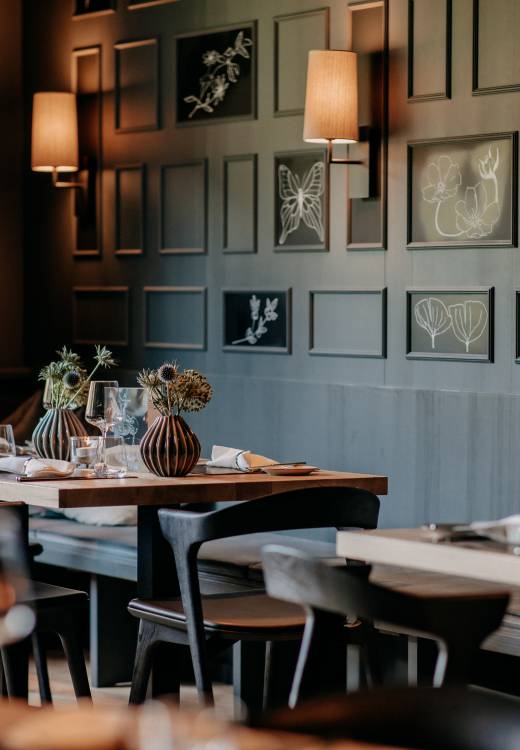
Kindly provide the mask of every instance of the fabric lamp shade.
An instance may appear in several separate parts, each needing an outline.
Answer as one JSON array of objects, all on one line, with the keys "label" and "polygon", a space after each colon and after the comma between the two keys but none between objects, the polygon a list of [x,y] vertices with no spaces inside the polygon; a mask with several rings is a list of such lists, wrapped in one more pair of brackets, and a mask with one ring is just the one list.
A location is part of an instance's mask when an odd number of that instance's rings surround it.
[{"label": "fabric lamp shade", "polygon": [[75,94],[67,92],[40,92],[34,94],[33,103],[32,128],[32,167],[33,171],[50,172],[56,171],[69,172],[78,171],[79,160],[78,155],[78,133],[76,99]]},{"label": "fabric lamp shade", "polygon": [[351,143],[359,141],[358,120],[357,56],[354,52],[342,50],[314,50],[309,52],[308,64],[303,139],[308,142],[320,143],[330,141],[340,143]]}]

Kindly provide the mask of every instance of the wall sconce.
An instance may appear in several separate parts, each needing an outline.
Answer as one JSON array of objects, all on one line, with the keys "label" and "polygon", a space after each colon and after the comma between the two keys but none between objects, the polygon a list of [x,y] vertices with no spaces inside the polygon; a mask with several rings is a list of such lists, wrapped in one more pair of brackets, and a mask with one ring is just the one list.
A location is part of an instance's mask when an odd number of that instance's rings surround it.
[{"label": "wall sconce", "polygon": [[[57,188],[75,189],[81,201],[76,200],[76,213],[78,214],[81,206],[87,205],[87,193],[94,182],[92,174],[92,164],[80,170],[77,111],[75,94],[68,92],[40,92],[33,95],[32,130],[32,151],[31,164],[33,172],[52,172],[52,184]],[[79,180],[60,179],[60,173],[79,173]]]},{"label": "wall sconce", "polygon": [[[303,140],[312,143],[326,143],[328,164],[360,165],[364,168],[359,174],[356,186],[349,187],[350,197],[368,197],[370,193],[370,161],[375,162],[370,156],[374,146],[368,127],[358,127],[358,93],[357,54],[351,51],[339,50],[315,50],[309,52],[307,78]],[[333,144],[359,144],[356,148],[360,158],[352,159],[340,159],[333,156]]]}]

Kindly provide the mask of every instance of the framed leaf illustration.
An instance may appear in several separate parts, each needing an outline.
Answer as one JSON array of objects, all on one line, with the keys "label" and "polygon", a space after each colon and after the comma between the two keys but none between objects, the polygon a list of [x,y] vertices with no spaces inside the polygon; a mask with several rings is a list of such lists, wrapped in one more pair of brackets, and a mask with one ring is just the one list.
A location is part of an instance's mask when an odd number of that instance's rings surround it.
[{"label": "framed leaf illustration", "polygon": [[275,154],[274,165],[275,187],[275,231],[274,246],[276,251],[328,251],[328,189],[329,175],[324,150],[306,150]]},{"label": "framed leaf illustration", "polygon": [[409,249],[465,246],[472,247],[517,246],[517,132],[494,134],[444,138],[433,141],[416,141],[408,144],[408,215],[407,240]]},{"label": "framed leaf illustration", "polygon": [[407,291],[407,359],[419,359],[473,361],[494,362],[494,288],[475,287],[463,289],[413,289]]},{"label": "framed leaf illustration", "polygon": [[254,119],[256,115],[256,52],[257,44],[256,21],[242,24],[176,36],[176,125],[211,124],[217,122],[241,119]]},{"label": "framed leaf illustration", "polygon": [[282,353],[290,353],[291,299],[291,289],[284,290],[223,290],[223,310],[224,326],[223,349],[227,351]]}]

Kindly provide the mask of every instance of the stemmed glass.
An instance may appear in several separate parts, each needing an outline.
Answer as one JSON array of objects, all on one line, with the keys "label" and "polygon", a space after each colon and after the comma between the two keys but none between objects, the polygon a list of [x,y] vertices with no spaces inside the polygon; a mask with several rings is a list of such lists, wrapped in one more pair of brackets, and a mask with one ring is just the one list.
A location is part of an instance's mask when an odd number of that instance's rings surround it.
[{"label": "stemmed glass", "polygon": [[148,409],[148,394],[145,388],[139,387],[124,387],[120,388],[105,388],[105,416],[113,425],[112,430],[114,435],[123,439],[128,447],[127,454],[128,466],[130,470],[135,471],[142,470],[141,460],[136,446],[140,441],[148,428],[146,417]]},{"label": "stemmed glass", "polygon": [[102,476],[107,475],[108,471],[105,458],[105,439],[109,430],[113,428],[113,413],[109,410],[105,410],[105,388],[118,388],[118,382],[114,380],[109,381],[92,381],[90,384],[85,414],[86,421],[100,430],[102,439],[98,442],[98,461],[96,467],[96,472]]}]

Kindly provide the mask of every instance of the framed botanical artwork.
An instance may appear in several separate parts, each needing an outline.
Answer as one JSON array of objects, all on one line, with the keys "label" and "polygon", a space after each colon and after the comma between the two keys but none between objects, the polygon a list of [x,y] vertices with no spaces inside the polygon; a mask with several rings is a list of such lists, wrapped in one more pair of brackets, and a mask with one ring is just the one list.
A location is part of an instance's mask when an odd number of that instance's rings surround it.
[{"label": "framed botanical artwork", "polygon": [[281,290],[223,290],[223,349],[227,351],[282,353],[290,353],[291,343],[291,289]]},{"label": "framed botanical artwork", "polygon": [[242,24],[176,36],[176,125],[206,124],[232,120],[256,118],[256,81],[257,29],[255,21]]},{"label": "framed botanical artwork", "polygon": [[475,287],[463,289],[444,288],[435,290],[418,288],[407,291],[407,358],[414,359],[449,360],[494,362],[494,287]]},{"label": "framed botanical artwork", "polygon": [[515,132],[447,138],[431,141],[416,141],[408,144],[408,219],[407,234],[408,248],[476,247],[517,246],[517,228],[518,134]]},{"label": "framed botanical artwork", "polygon": [[274,163],[275,191],[275,229],[274,246],[276,251],[328,251],[328,168],[324,150],[305,150],[275,154]]},{"label": "framed botanical artwork", "polygon": [[115,12],[116,8],[116,0],[73,0],[73,18],[78,19]]}]

